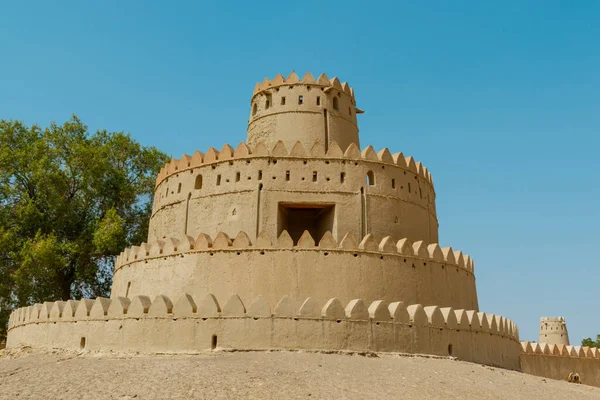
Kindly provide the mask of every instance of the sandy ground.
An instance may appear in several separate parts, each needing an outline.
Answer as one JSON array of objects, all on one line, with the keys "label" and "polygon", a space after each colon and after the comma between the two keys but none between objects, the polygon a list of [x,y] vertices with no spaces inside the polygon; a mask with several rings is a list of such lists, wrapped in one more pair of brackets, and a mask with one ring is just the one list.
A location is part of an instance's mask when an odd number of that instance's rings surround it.
[{"label": "sandy ground", "polygon": [[70,352],[35,352],[30,349],[0,350],[0,399],[272,399],[497,399],[600,399],[600,388],[567,383],[455,360],[390,355],[370,356],[297,352],[216,352],[199,355],[156,356],[91,354]]}]

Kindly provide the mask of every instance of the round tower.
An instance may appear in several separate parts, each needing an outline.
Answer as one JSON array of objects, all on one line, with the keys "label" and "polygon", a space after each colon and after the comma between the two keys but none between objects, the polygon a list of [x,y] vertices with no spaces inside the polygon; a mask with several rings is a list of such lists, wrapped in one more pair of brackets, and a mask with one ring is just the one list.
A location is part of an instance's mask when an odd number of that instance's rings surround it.
[{"label": "round tower", "polygon": [[271,81],[266,78],[263,82],[256,85],[251,101],[251,109],[248,130],[247,143],[252,147],[263,141],[269,149],[278,141],[282,141],[289,149],[299,140],[306,149],[311,149],[315,144],[327,152],[330,143],[335,141],[343,151],[352,143],[359,145],[357,114],[364,112],[357,108],[353,89],[346,83],[342,83],[336,78],[330,79],[323,73],[316,80],[309,72],[301,79],[293,72],[286,78],[279,74]]},{"label": "round tower", "polygon": [[[426,167],[409,156],[367,146],[360,151],[356,116],[358,112],[352,88],[322,74],[316,81],[309,72],[300,81],[294,72],[286,79],[279,75],[258,85],[252,97],[247,143],[185,155],[166,164],[157,176],[147,241],[126,249],[116,258],[110,299],[46,302],[13,311],[8,322],[8,347],[24,346],[92,351],[125,351],[148,353],[186,353],[223,348],[248,351],[268,349],[395,352],[458,356],[465,360],[519,370],[522,350],[517,325],[501,316],[479,312],[473,259],[463,252],[438,245],[438,226],[433,179]],[[541,336],[568,344],[564,319],[542,319]]]},{"label": "round tower", "polygon": [[566,323],[564,317],[541,317],[540,321],[539,342],[541,343],[570,345]]}]

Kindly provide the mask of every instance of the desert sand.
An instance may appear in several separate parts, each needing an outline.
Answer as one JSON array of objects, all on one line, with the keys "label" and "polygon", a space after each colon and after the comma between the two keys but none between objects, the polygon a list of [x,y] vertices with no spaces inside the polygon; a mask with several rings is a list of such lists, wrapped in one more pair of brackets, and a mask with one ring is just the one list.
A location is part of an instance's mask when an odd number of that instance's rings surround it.
[{"label": "desert sand", "polygon": [[195,355],[132,355],[102,354],[55,351],[41,351],[26,348],[0,350],[0,399],[229,399],[233,398],[256,399],[516,399],[600,399],[600,388],[537,377],[517,372],[449,359],[394,355],[360,355],[273,351],[267,352],[232,352],[218,351]]}]

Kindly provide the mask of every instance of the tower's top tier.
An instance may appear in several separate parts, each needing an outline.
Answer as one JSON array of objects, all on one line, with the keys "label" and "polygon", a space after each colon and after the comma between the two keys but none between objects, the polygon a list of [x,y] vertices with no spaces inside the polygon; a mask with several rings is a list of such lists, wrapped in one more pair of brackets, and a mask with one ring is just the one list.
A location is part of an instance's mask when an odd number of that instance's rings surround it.
[{"label": "tower's top tier", "polygon": [[321,74],[316,80],[309,71],[301,79],[293,72],[286,78],[279,74],[272,80],[266,79],[261,83],[257,83],[252,98],[247,140],[248,144],[253,146],[262,141],[269,147],[281,139],[290,149],[298,140],[309,150],[316,142],[327,151],[329,144],[334,140],[344,150],[352,143],[359,145],[357,114],[364,112],[357,108],[353,89],[346,83],[342,83],[336,78],[329,79],[325,74]]}]

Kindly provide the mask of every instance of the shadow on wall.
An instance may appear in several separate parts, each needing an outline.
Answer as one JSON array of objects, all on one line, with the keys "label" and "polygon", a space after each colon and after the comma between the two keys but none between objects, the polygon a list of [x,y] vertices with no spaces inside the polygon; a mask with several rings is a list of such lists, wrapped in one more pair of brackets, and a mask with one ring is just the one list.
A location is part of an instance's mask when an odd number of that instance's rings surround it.
[{"label": "shadow on wall", "polygon": [[308,231],[313,238],[319,243],[326,232],[334,232],[334,227],[335,205],[329,204],[296,204],[280,203],[278,211],[278,236],[284,231],[287,231],[291,237],[296,246],[304,232]]}]

